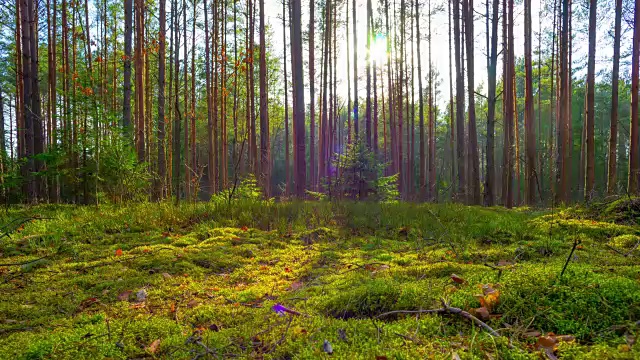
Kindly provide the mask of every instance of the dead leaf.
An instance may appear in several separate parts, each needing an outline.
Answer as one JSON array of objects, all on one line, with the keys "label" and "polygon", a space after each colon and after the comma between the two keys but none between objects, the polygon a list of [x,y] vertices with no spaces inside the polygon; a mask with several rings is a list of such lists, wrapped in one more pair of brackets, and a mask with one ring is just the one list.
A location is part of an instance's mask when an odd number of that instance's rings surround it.
[{"label": "dead leaf", "polygon": [[146,348],[147,351],[153,354],[156,352],[158,347],[160,343],[160,339],[157,339],[154,341],[148,346]]},{"label": "dead leaf", "polygon": [[128,301],[129,297],[132,293],[132,291],[131,290],[127,290],[118,295],[117,298],[120,301]]},{"label": "dead leaf", "polygon": [[479,307],[481,308],[472,309],[472,314],[481,320],[485,321],[489,320],[491,316],[487,308],[485,307]]},{"label": "dead leaf", "polygon": [[189,308],[193,308],[199,305],[198,301],[195,299],[190,300],[187,304],[188,309]]},{"label": "dead leaf", "polygon": [[162,275],[164,279],[168,279],[172,278],[172,275],[169,274],[165,272],[166,273],[162,273]]},{"label": "dead leaf", "polygon": [[118,257],[123,255],[123,253],[122,248],[121,250],[120,248],[115,251],[115,256]]},{"label": "dead leaf", "polygon": [[450,276],[453,281],[458,284],[462,284],[466,282],[466,280],[459,276],[455,274],[451,274],[451,276]]},{"label": "dead leaf", "polygon": [[378,360],[388,360],[388,357],[383,355],[377,355],[375,359]]},{"label": "dead leaf", "polygon": [[176,311],[176,304],[174,303],[172,303],[170,307],[170,311],[171,313],[175,313]]},{"label": "dead leaf", "polygon": [[302,281],[296,281],[292,283],[289,288],[290,291],[295,291],[303,287],[303,285],[304,285]]}]

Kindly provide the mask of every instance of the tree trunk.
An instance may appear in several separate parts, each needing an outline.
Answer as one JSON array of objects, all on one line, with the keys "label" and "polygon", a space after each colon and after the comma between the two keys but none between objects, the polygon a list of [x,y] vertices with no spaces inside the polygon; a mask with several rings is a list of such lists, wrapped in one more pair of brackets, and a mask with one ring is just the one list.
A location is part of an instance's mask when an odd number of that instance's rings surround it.
[{"label": "tree trunk", "polygon": [[352,0],[352,15],[354,47],[353,75],[354,83],[354,101],[353,105],[354,119],[354,139],[357,144],[359,135],[359,124],[358,105],[359,101],[358,96],[358,55],[357,49],[358,45],[357,40],[357,33],[356,0]]},{"label": "tree trunk", "polygon": [[[429,183],[429,188],[427,188],[426,177],[425,145],[424,114],[424,108],[422,78],[421,53],[421,47],[419,7],[418,1],[415,1],[415,16],[416,32],[418,68],[418,81],[419,131],[419,157],[420,161],[419,168],[419,184],[420,188],[419,195],[421,200],[430,199],[431,195],[430,191],[431,187]],[[429,74],[431,74],[431,65],[429,60]],[[429,153],[429,165],[431,165],[431,158]],[[431,138],[429,133],[429,144],[430,146]],[[429,36],[429,44],[431,43],[431,39]],[[430,18],[430,9],[429,11],[429,20]],[[430,8],[430,0],[429,1],[429,10]],[[429,25],[429,32],[430,30],[430,23]],[[429,84],[429,90],[431,85]]]},{"label": "tree trunk", "polygon": [[[628,185],[627,190],[629,194],[637,195],[640,193],[639,184],[639,170],[640,164],[639,151],[639,139],[638,108],[638,94],[640,82],[639,76],[640,52],[640,26],[636,25],[634,29],[632,51],[632,64],[631,109],[630,136],[629,159],[629,164]],[[634,24],[640,24],[640,0],[635,0]]]},{"label": "tree trunk", "polygon": [[125,15],[124,19],[125,23],[124,43],[124,88],[123,111],[123,121],[122,125],[125,133],[129,140],[131,137],[131,71],[132,49],[132,26],[133,0],[124,0],[124,7]]},{"label": "tree trunk", "polygon": [[533,89],[532,48],[532,35],[531,12],[531,0],[525,0],[524,4],[525,8],[525,87],[525,151],[526,155],[525,170],[526,187],[525,190],[525,204],[532,206],[535,202],[536,175],[535,170],[535,139],[534,116]]},{"label": "tree trunk", "polygon": [[264,0],[260,0],[260,175],[262,187],[264,188],[264,195],[268,198],[271,191],[271,187],[269,165],[269,110],[267,102],[267,70],[266,37],[264,26]]},{"label": "tree trunk", "polygon": [[144,68],[144,3],[140,0],[135,0],[135,15],[136,21],[135,28],[136,32],[135,65],[135,90],[136,98],[135,102],[136,110],[136,149],[139,162],[145,162],[145,143],[144,100],[144,84],[143,82]]},{"label": "tree trunk", "polygon": [[[498,30],[499,8],[499,0],[493,0],[492,9],[491,28],[491,32],[487,29],[487,43],[490,37],[490,53],[488,56],[488,100],[487,124],[486,165],[485,198],[484,202],[485,206],[493,206],[495,202],[495,192],[496,188],[495,179],[495,165],[494,161],[495,141],[495,121],[496,93],[497,60],[498,56],[497,50],[498,46]],[[489,16],[487,3],[487,17]]]},{"label": "tree trunk", "polygon": [[283,34],[283,53],[284,59],[283,64],[284,70],[284,74],[283,78],[284,82],[284,110],[285,114],[284,118],[285,134],[285,149],[284,147],[285,155],[285,195],[289,195],[291,182],[290,171],[290,161],[289,144],[290,140],[289,129],[289,119],[288,96],[288,86],[287,67],[286,24],[287,13],[286,8],[286,0],[283,0],[282,12]]},{"label": "tree trunk", "polygon": [[[316,136],[315,95],[315,0],[310,0],[309,27],[309,73],[310,113],[310,127],[309,150],[309,176],[310,188],[313,190],[317,190],[317,182],[316,145]],[[297,158],[293,160],[298,164]],[[347,25],[347,34],[348,32],[348,23]],[[348,0],[347,1],[347,9],[348,7]],[[349,67],[349,62],[346,66]],[[295,151],[297,155],[297,149]],[[302,170],[306,172],[306,169]]]},{"label": "tree trunk", "polygon": [[457,143],[456,152],[458,171],[458,189],[456,197],[458,201],[466,199],[466,172],[465,166],[466,162],[465,158],[464,131],[464,74],[462,70],[461,45],[461,41],[460,36],[461,32],[460,21],[460,0],[453,0],[454,43],[456,78],[456,135]]},{"label": "tree trunk", "polygon": [[611,115],[609,141],[608,162],[607,193],[612,196],[616,191],[616,178],[617,166],[616,159],[617,137],[618,128],[619,82],[620,45],[621,29],[622,0],[616,0],[615,17],[614,51],[612,77],[612,96]]},{"label": "tree trunk", "polygon": [[468,144],[469,148],[468,155],[472,158],[470,159],[469,180],[470,185],[469,194],[469,204],[480,204],[480,176],[478,146],[477,133],[475,114],[475,94],[474,71],[474,23],[473,19],[474,11],[473,0],[463,0],[463,4],[468,3],[464,11],[466,12],[466,23],[465,32],[467,51],[468,95],[469,99],[468,112],[468,135],[469,139]]},{"label": "tree trunk", "polygon": [[[165,88],[166,82],[165,78],[166,58],[166,0],[159,0],[159,33],[158,84],[158,124],[157,135],[158,179],[157,194],[159,200],[165,197],[166,160],[165,147]],[[205,12],[206,10],[206,0],[205,1]]]},{"label": "tree trunk", "polygon": [[596,42],[596,24],[597,0],[590,0],[589,11],[589,43],[588,66],[585,116],[586,138],[586,159],[585,182],[584,195],[585,201],[590,201],[593,195],[595,180],[595,138],[594,134],[595,114],[594,115],[595,107],[594,101],[595,91],[595,64]]},{"label": "tree trunk", "polygon": [[[294,104],[293,115],[295,143],[296,145],[296,177],[295,181],[296,189],[296,193],[299,198],[303,198],[305,194],[306,176],[305,141],[304,86],[303,70],[302,66],[293,66],[292,68]],[[302,46],[301,15],[301,5],[300,0],[290,0],[292,12],[292,21],[291,25],[292,35],[291,39],[292,55],[292,64],[302,64]]]}]

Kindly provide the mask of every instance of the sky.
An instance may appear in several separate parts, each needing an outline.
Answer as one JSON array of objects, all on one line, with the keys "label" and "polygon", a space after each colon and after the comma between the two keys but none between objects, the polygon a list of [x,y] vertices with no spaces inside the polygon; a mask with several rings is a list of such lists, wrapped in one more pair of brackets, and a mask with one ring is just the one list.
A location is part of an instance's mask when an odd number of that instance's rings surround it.
[{"label": "sky", "polygon": [[[432,63],[440,75],[441,84],[437,90],[442,94],[436,101],[441,105],[447,102],[449,97],[449,20],[446,0],[431,0],[432,9],[441,8],[432,15]],[[483,0],[475,0],[474,40],[475,44],[475,83],[477,87],[482,86],[486,92],[487,75],[486,66],[486,25],[484,15],[486,8]],[[596,73],[611,68],[612,42],[608,35],[612,30],[612,14],[604,10],[600,0],[597,38]],[[586,75],[580,62],[586,62],[587,46],[587,36],[586,21],[578,17],[579,6],[585,6],[576,0],[574,4],[574,40],[573,44],[574,78]],[[357,14],[359,91],[361,98],[366,90],[366,21],[366,0],[356,0]],[[344,37],[346,30],[344,23],[345,2],[343,0],[337,12],[343,25],[337,30],[339,42],[337,78],[339,82],[338,87],[339,96],[344,99],[347,94],[347,46]],[[283,48],[281,15],[282,9],[281,0],[265,0],[265,13],[268,25],[274,33],[271,43],[277,54],[281,57]],[[540,30],[540,19],[545,32],[551,25],[554,17],[545,10],[541,13],[541,0],[532,0],[532,21],[534,62],[537,58],[538,39],[537,35]],[[427,7],[429,0],[421,0],[420,18],[423,86],[427,85],[428,43],[427,36],[428,30]],[[515,57],[521,57],[524,53],[524,9],[522,3],[514,8],[514,27]],[[308,1],[303,0],[302,17],[302,28],[308,31],[309,12]],[[321,26],[319,10],[316,5],[316,45],[321,44]],[[349,0],[349,41],[353,53],[351,8],[352,2]],[[303,41],[303,60],[308,61],[308,51],[307,42]],[[316,50],[316,71],[319,76],[320,51]],[[379,16],[377,0],[372,0],[374,16]],[[623,37],[623,49],[626,41],[631,42],[629,31]],[[309,85],[308,70],[305,64],[305,87]],[[545,41],[543,35],[543,51],[548,52]],[[308,102],[308,88],[304,100]],[[501,19],[498,31],[501,37]],[[351,53],[351,70],[353,66],[353,57]],[[378,46],[384,51],[386,45]],[[316,91],[320,88],[316,80]],[[499,38],[499,52],[502,40]],[[417,57],[415,63],[417,77]],[[623,63],[622,74],[626,70]],[[376,50],[372,56],[381,52]],[[499,57],[499,68],[502,61]],[[411,25],[407,21],[407,28]]]}]

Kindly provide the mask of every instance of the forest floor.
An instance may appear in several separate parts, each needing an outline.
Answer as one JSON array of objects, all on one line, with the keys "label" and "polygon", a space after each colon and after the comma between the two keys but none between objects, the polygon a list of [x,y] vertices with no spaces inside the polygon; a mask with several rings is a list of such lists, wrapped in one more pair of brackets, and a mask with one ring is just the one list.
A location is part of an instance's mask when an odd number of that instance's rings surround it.
[{"label": "forest floor", "polygon": [[[184,204],[178,207],[166,203],[92,207],[52,206],[14,208],[0,216],[0,235],[0,311],[0,359],[251,358],[284,359],[525,359],[640,359],[640,308],[640,226],[636,224],[637,202],[621,201],[592,207],[541,211],[438,205],[309,202],[279,203],[253,202]],[[452,308],[469,312],[500,334],[496,338]],[[381,314],[391,311],[436,309],[451,306],[434,314]]]}]

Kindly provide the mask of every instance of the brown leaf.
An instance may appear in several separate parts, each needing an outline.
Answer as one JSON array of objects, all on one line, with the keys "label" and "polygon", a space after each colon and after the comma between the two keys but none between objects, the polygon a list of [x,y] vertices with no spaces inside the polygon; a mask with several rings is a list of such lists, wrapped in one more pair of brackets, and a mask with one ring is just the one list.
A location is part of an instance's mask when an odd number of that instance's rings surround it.
[{"label": "brown leaf", "polygon": [[375,359],[378,360],[388,360],[388,357],[383,355],[377,355]]},{"label": "brown leaf", "polygon": [[481,320],[486,321],[490,319],[490,314],[487,308],[485,307],[479,307],[481,308],[472,309],[471,308],[473,316],[474,315]]},{"label": "brown leaf", "polygon": [[466,282],[466,280],[459,276],[455,274],[451,274],[451,276],[450,276],[453,281],[458,284],[462,284]]},{"label": "brown leaf", "polygon": [[147,351],[153,354],[156,352],[158,347],[160,343],[160,339],[157,339],[154,341],[148,346],[146,348]]},{"label": "brown leaf", "polygon": [[290,291],[295,291],[303,287],[303,285],[304,285],[302,281],[296,281],[292,283],[289,288]]},{"label": "brown leaf", "polygon": [[198,301],[195,299],[190,300],[187,304],[188,309],[189,308],[193,308],[199,305]]},{"label": "brown leaf", "polygon": [[117,298],[120,301],[128,301],[129,298],[132,293],[132,291],[131,290],[127,290],[118,295]]}]

